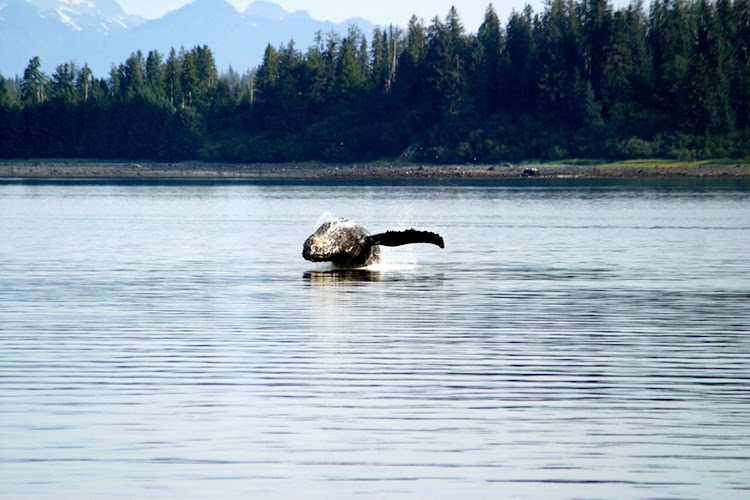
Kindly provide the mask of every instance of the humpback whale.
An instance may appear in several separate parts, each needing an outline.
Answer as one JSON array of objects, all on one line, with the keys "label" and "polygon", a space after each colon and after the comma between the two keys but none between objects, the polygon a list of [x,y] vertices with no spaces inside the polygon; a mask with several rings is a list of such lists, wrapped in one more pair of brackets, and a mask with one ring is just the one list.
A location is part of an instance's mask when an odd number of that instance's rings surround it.
[{"label": "humpback whale", "polygon": [[343,218],[336,218],[322,224],[304,243],[302,255],[306,260],[314,262],[332,262],[335,267],[342,268],[359,268],[378,263],[380,259],[380,246],[398,246],[416,243],[429,243],[444,248],[444,239],[438,234],[433,232],[411,229],[400,231],[391,230],[377,234],[371,234],[362,226]]}]

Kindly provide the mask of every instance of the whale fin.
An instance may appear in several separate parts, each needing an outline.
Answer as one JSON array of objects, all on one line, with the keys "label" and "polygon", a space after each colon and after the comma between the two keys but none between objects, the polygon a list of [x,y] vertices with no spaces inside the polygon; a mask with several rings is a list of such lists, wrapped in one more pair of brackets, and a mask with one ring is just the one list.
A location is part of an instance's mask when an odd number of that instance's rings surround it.
[{"label": "whale fin", "polygon": [[437,233],[426,231],[421,231],[414,229],[400,231],[394,231],[390,230],[386,232],[369,236],[368,240],[372,245],[393,246],[398,246],[416,243],[428,243],[436,245],[443,249],[445,245],[443,238]]}]

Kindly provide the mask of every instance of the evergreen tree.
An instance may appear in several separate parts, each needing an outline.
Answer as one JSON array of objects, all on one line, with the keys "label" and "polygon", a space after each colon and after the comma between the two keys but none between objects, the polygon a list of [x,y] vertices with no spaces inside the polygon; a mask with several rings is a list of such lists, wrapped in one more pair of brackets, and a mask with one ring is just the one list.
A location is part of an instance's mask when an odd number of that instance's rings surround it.
[{"label": "evergreen tree", "polygon": [[477,33],[479,51],[476,57],[478,64],[478,73],[474,79],[480,112],[484,116],[491,115],[499,110],[502,97],[501,92],[501,68],[505,47],[505,42],[499,20],[491,4],[486,11],[484,20]]},{"label": "evergreen tree", "polygon": [[0,156],[10,157],[18,154],[16,147],[16,136],[17,127],[15,127],[16,108],[14,100],[11,94],[7,79],[0,75]]},{"label": "evergreen tree", "polygon": [[750,0],[735,0],[730,13],[723,14],[721,20],[721,28],[725,30],[728,25],[734,26],[733,36],[729,41],[729,46],[734,48],[733,53],[733,62],[731,72],[731,105],[736,117],[737,128],[743,128],[750,127]]},{"label": "evergreen tree", "polygon": [[131,98],[137,95],[143,94],[145,87],[145,62],[142,51],[138,50],[137,52],[131,54],[121,69],[121,94],[126,98]]},{"label": "evergreen tree", "polygon": [[182,93],[180,83],[180,64],[175,49],[171,48],[169,56],[166,63],[165,72],[165,92],[173,109],[181,98]]},{"label": "evergreen tree", "polygon": [[634,135],[642,137],[652,136],[650,111],[653,107],[654,99],[651,55],[646,43],[648,24],[646,17],[642,10],[642,3],[636,2],[627,8],[616,11],[612,17],[609,46],[604,64],[603,76],[599,92],[604,114],[609,123],[609,127],[613,134]]},{"label": "evergreen tree", "polygon": [[238,103],[236,99],[233,91],[230,77],[226,75],[219,77],[219,79],[215,89],[210,111],[215,114],[224,115],[229,115],[236,107]]},{"label": "evergreen tree", "polygon": [[208,106],[210,103],[212,90],[216,87],[218,79],[218,74],[212,52],[206,45],[202,46],[196,46],[192,51],[195,64],[196,74],[198,81],[197,96],[196,103],[200,106]]},{"label": "evergreen tree", "polygon": [[575,115],[577,95],[577,80],[585,74],[583,64],[580,27],[573,4],[564,0],[553,0],[547,12],[542,16],[539,28],[539,42],[536,67],[539,92],[539,111],[554,123],[573,128],[579,124],[580,117]]},{"label": "evergreen tree", "polygon": [[730,75],[728,71],[730,65],[729,50],[724,32],[719,24],[715,5],[709,3],[705,0],[700,0],[698,5],[696,41],[689,66],[689,82],[690,104],[689,115],[692,122],[692,128],[697,132],[727,133],[734,128],[734,118],[730,105]]},{"label": "evergreen tree", "polygon": [[332,69],[328,67],[328,62],[324,55],[325,46],[322,38],[322,34],[318,32],[315,38],[315,42],[308,50],[306,57],[306,62],[301,80],[303,88],[307,89],[306,95],[308,104],[313,107],[317,107],[321,106],[329,99],[332,89]]},{"label": "evergreen tree", "polygon": [[10,90],[7,79],[0,75],[0,111],[7,111],[11,110],[14,106],[14,101],[12,96]]},{"label": "evergreen tree", "polygon": [[426,32],[422,22],[416,16],[412,16],[409,22],[406,38],[405,48],[403,53],[413,67],[420,66],[423,62],[426,55]]},{"label": "evergreen tree", "polygon": [[76,76],[78,72],[76,65],[72,62],[68,62],[57,66],[55,73],[52,75],[50,83],[50,98],[67,103],[72,103],[75,99],[75,88]]},{"label": "evergreen tree", "polygon": [[274,130],[289,133],[296,132],[305,123],[307,110],[306,106],[305,91],[301,86],[301,79],[304,74],[302,56],[295,46],[292,40],[285,46],[280,47],[278,54],[278,78],[276,91],[277,101],[271,108],[273,111],[271,123]]},{"label": "evergreen tree", "polygon": [[358,37],[359,41],[359,49],[357,53],[357,63],[360,73],[365,76],[365,81],[368,81],[370,76],[370,67],[369,60],[368,43],[366,37],[360,32]]},{"label": "evergreen tree", "polygon": [[166,68],[164,64],[162,55],[156,50],[153,50],[148,53],[145,66],[145,77],[148,93],[156,99],[161,100],[166,98],[165,88],[166,76]]},{"label": "evergreen tree", "polygon": [[209,47],[205,45],[201,46],[196,46],[194,50],[197,74],[202,88],[206,90],[213,88],[217,84],[218,78],[218,74],[213,54]]},{"label": "evergreen tree", "polygon": [[188,107],[183,107],[171,114],[163,129],[159,140],[158,157],[164,161],[182,161],[196,158],[202,146],[204,134],[202,119],[196,110]]},{"label": "evergreen tree", "polygon": [[583,16],[583,27],[586,39],[585,44],[586,55],[585,72],[597,96],[599,96],[605,72],[605,66],[611,42],[611,30],[612,16],[611,7],[606,0],[585,0]]},{"label": "evergreen tree", "polygon": [[194,96],[199,93],[199,80],[193,53],[183,51],[181,55],[181,62],[182,62],[180,74],[180,86],[182,93],[182,107],[189,106],[193,106],[194,102]]},{"label": "evergreen tree", "polygon": [[466,41],[463,36],[464,29],[455,7],[451,7],[444,24],[436,17],[428,31],[427,49],[424,64],[427,103],[437,114],[434,118],[438,125],[432,132],[431,142],[452,144],[467,130],[469,118],[472,108],[466,63]]},{"label": "evergreen tree", "polygon": [[262,63],[258,71],[256,78],[256,87],[259,95],[258,99],[262,101],[269,101],[273,98],[274,92],[279,76],[280,67],[278,54],[276,49],[269,43],[265,50]]},{"label": "evergreen tree", "polygon": [[337,60],[336,80],[334,86],[335,91],[340,100],[351,101],[359,97],[364,87],[366,81],[366,77],[359,59],[358,48],[360,44],[361,33],[355,27],[349,30],[349,35],[343,39],[340,45]]},{"label": "evergreen tree", "polygon": [[78,102],[88,103],[92,85],[92,71],[85,63],[84,66],[77,72],[75,84]]},{"label": "evergreen tree", "polygon": [[526,114],[535,108],[535,103],[537,84],[532,70],[536,52],[536,42],[533,35],[534,25],[532,9],[528,6],[520,13],[514,11],[511,15],[506,30],[507,35],[506,45],[507,63],[504,67],[503,75],[501,79],[504,84],[503,93],[506,97],[500,107],[515,115]]},{"label": "evergreen tree", "polygon": [[385,90],[388,86],[388,81],[390,73],[390,66],[388,58],[388,45],[387,34],[385,30],[381,31],[377,26],[373,33],[371,52],[371,69],[372,85],[374,89]]},{"label": "evergreen tree", "polygon": [[653,55],[653,72],[655,101],[659,107],[658,118],[661,122],[660,129],[672,131],[678,128],[684,122],[689,101],[689,94],[687,82],[689,69],[691,47],[693,46],[694,21],[684,0],[656,0],[651,8],[648,35],[650,48]]},{"label": "evergreen tree", "polygon": [[39,57],[33,57],[30,61],[24,72],[21,88],[21,97],[22,103],[26,106],[42,103],[46,98],[46,93],[45,88],[47,81],[46,75],[40,70],[41,64]]},{"label": "evergreen tree", "polygon": [[[393,86],[391,101],[400,118],[397,127],[402,130],[401,135],[407,136],[415,136],[420,129],[418,125],[427,113],[425,101],[423,94],[425,87],[423,76],[424,61],[426,56],[426,32],[422,23],[415,15],[410,19],[403,46],[404,46],[397,63]],[[413,142],[414,138],[407,138],[408,142]]]}]

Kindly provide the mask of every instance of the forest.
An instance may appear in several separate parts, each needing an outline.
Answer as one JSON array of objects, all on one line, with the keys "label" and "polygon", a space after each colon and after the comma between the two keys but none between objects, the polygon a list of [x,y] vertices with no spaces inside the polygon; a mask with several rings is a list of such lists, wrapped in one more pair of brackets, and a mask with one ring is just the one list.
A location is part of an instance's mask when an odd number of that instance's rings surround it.
[{"label": "forest", "polygon": [[266,48],[261,65],[241,75],[231,67],[219,73],[209,46],[134,53],[105,76],[94,75],[85,63],[62,62],[50,76],[41,71],[41,60],[32,58],[22,76],[0,76],[0,158],[83,158],[173,161],[198,160],[225,162],[354,162],[392,160],[432,163],[489,163],[576,158],[680,158],[750,157],[750,0],[655,0],[646,11],[641,0],[617,9],[606,0],[550,0],[542,12],[514,11],[503,26],[491,4],[477,33],[467,33],[455,8],[427,24],[413,16],[407,27],[377,28],[369,38],[353,26],[345,36],[319,33],[313,45],[300,50],[293,43]]}]

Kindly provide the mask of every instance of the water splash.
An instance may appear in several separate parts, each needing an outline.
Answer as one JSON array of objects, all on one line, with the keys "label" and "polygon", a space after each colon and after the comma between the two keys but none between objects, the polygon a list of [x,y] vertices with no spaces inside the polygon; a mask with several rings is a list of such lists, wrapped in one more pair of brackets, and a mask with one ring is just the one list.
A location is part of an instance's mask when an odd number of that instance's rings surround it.
[{"label": "water splash", "polygon": [[394,261],[389,261],[387,256],[381,254],[381,258],[380,262],[366,266],[364,270],[376,272],[393,272],[412,271],[421,268],[418,264],[410,262]]},{"label": "water splash", "polygon": [[317,222],[315,227],[319,227],[325,223],[334,221],[335,220],[339,218],[331,213],[332,212],[325,212],[323,213],[322,213]]}]

